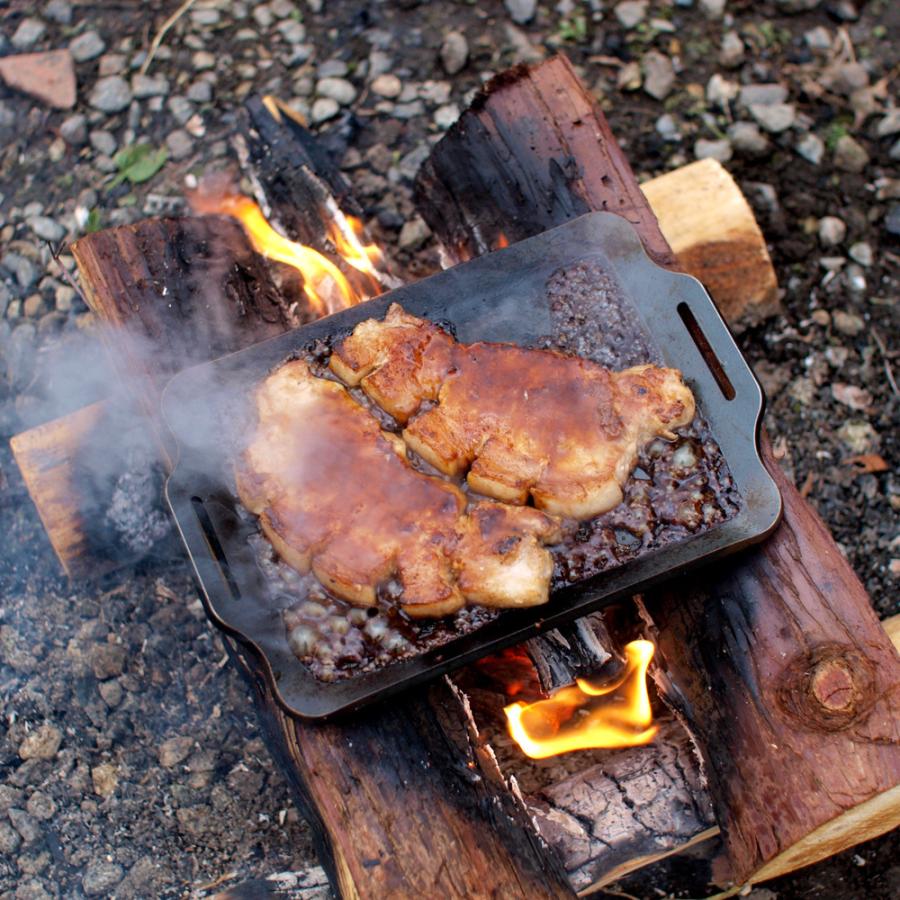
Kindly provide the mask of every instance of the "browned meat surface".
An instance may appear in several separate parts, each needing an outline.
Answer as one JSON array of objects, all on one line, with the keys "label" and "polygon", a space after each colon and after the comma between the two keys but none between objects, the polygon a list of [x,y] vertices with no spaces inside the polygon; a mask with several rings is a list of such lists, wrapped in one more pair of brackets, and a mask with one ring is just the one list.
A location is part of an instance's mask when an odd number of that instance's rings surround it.
[{"label": "browned meat surface", "polygon": [[524,504],[531,495],[536,506],[552,513],[584,520],[615,507],[622,500],[622,487],[634,466],[641,447],[656,436],[667,436],[694,418],[695,400],[677,370],[642,364],[616,373],[587,360],[550,351],[487,343],[459,344],[435,325],[407,314],[395,303],[383,321],[367,320],[337,347],[331,358],[332,370],[350,386],[360,385],[367,395],[404,425],[403,438],[408,446],[445,474],[467,473],[468,484],[478,492],[509,503]]},{"label": "browned meat surface", "polygon": [[352,399],[342,385],[313,375],[304,361],[285,363],[259,386],[255,396],[257,422],[234,467],[240,501],[260,518],[262,530],[285,562],[301,572],[311,572],[338,597],[361,606],[375,605],[378,587],[395,578],[402,590],[398,601],[411,616],[440,616],[456,611],[467,602],[499,607],[526,606],[547,602],[552,566],[550,554],[542,545],[559,539],[557,524],[540,511],[481,501],[466,511],[466,497],[457,487],[413,469],[406,460],[406,450],[399,438],[381,430],[375,418]]}]

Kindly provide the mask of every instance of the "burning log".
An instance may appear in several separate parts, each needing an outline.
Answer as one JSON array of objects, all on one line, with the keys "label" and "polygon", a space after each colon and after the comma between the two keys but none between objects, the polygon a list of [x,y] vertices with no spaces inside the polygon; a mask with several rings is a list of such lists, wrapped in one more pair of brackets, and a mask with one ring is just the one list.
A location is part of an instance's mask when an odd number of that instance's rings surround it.
[{"label": "burning log", "polygon": [[[771,877],[882,833],[900,822],[900,745],[898,741],[900,661],[875,616],[862,585],[811,508],[804,502],[764,443],[765,459],[785,498],[785,519],[772,539],[738,559],[649,600],[646,607],[658,633],[664,694],[686,719],[703,757],[728,854],[718,877],[737,883]],[[501,234],[514,241],[596,208],[621,212],[636,225],[651,256],[668,266],[675,262],[648,203],[636,193],[636,182],[605,121],[562,56],[528,70],[520,68],[495,79],[443,139],[422,168],[417,187],[420,211],[453,255],[460,259],[486,251]]]}]

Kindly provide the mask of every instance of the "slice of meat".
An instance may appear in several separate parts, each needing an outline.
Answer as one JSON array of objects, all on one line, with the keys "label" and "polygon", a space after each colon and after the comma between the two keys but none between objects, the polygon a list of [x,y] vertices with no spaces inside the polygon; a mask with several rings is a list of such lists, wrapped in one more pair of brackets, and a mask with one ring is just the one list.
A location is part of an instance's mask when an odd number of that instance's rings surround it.
[{"label": "slice of meat", "polygon": [[383,321],[367,320],[335,348],[330,363],[334,372],[349,384],[359,385],[372,399],[404,425],[403,438],[407,445],[440,471],[452,475],[465,473],[472,489],[499,500],[522,505],[531,495],[536,506],[551,513],[585,519],[603,513],[622,501],[622,486],[635,465],[639,449],[655,436],[672,436],[672,430],[690,423],[695,413],[694,399],[678,370],[644,365],[615,373],[587,360],[554,352],[493,343],[460,344],[433,324],[409,315],[394,303]]},{"label": "slice of meat", "polygon": [[332,593],[357,605],[374,606],[378,586],[396,578],[402,588],[399,603],[411,616],[438,616],[452,613],[468,602],[492,606],[524,606],[547,602],[552,562],[544,545],[560,539],[556,522],[533,509],[507,508],[491,502],[476,503],[467,513],[464,493],[453,485],[415,470],[406,459],[403,441],[381,429],[373,416],[353,400],[341,384],[314,376],[303,361],[291,361],[266,378],[255,394],[256,423],[234,467],[238,494],[247,509],[259,516],[262,530],[285,562],[302,572],[311,571]]}]

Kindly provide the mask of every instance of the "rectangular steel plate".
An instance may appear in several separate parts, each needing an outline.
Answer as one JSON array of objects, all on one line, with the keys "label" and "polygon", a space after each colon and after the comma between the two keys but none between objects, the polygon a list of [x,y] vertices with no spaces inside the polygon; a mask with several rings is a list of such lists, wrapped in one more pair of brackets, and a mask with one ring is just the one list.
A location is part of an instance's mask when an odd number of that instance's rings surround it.
[{"label": "rectangular steel plate", "polygon": [[[588,613],[690,567],[761,540],[775,528],[781,513],[781,498],[759,455],[757,442],[764,394],[709,296],[695,278],[661,269],[648,259],[636,233],[626,220],[610,213],[593,213],[527,240],[223,358],[183,371],[170,382],[163,397],[163,413],[179,445],[178,464],[167,482],[167,498],[190,555],[209,614],[216,624],[254,646],[264,659],[276,696],[291,713],[307,718],[322,718],[359,707]],[[452,323],[459,341],[497,341],[529,344],[553,331],[546,285],[553,272],[582,263],[598,264],[616,280],[662,353],[664,364],[681,369],[723,454],[742,499],[742,507],[732,518],[688,539],[648,553],[580,583],[554,592],[546,606],[504,611],[493,622],[442,647],[365,674],[331,683],[318,681],[289,650],[280,610],[267,607],[258,588],[259,572],[236,513],[223,436],[237,396],[248,396],[259,381],[291,354],[329,336],[346,334],[361,320],[382,316],[393,301],[422,318]]]}]

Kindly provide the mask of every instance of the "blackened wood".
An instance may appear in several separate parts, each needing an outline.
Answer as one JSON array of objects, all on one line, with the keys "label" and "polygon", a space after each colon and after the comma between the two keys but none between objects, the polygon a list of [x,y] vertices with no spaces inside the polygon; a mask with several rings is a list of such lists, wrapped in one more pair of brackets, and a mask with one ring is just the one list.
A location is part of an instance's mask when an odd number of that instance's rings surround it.
[{"label": "blackened wood", "polygon": [[[727,871],[720,867],[720,878],[737,881],[768,874],[823,826],[836,829],[834,841],[811,843],[812,853],[795,855],[803,865],[897,825],[897,786],[900,781],[900,743],[896,738],[900,696],[900,662],[879,625],[862,585],[821,522],[778,468],[766,444],[766,464],[778,476],[788,514],[773,539],[713,572],[696,575],[676,595],[647,601],[651,616],[660,617],[660,659],[672,676],[665,688],[693,727],[713,787],[715,808],[728,853]],[[496,246],[502,236],[515,241],[593,209],[619,211],[635,225],[652,257],[669,266],[674,261],[656,221],[604,119],[562,56],[530,68],[521,67],[494,79],[436,147],[416,182],[421,212],[454,258],[466,258]],[[879,796],[886,802],[861,822],[851,814]],[[844,710],[826,712],[820,707],[859,696]],[[809,682],[810,665],[819,675]]]}]

